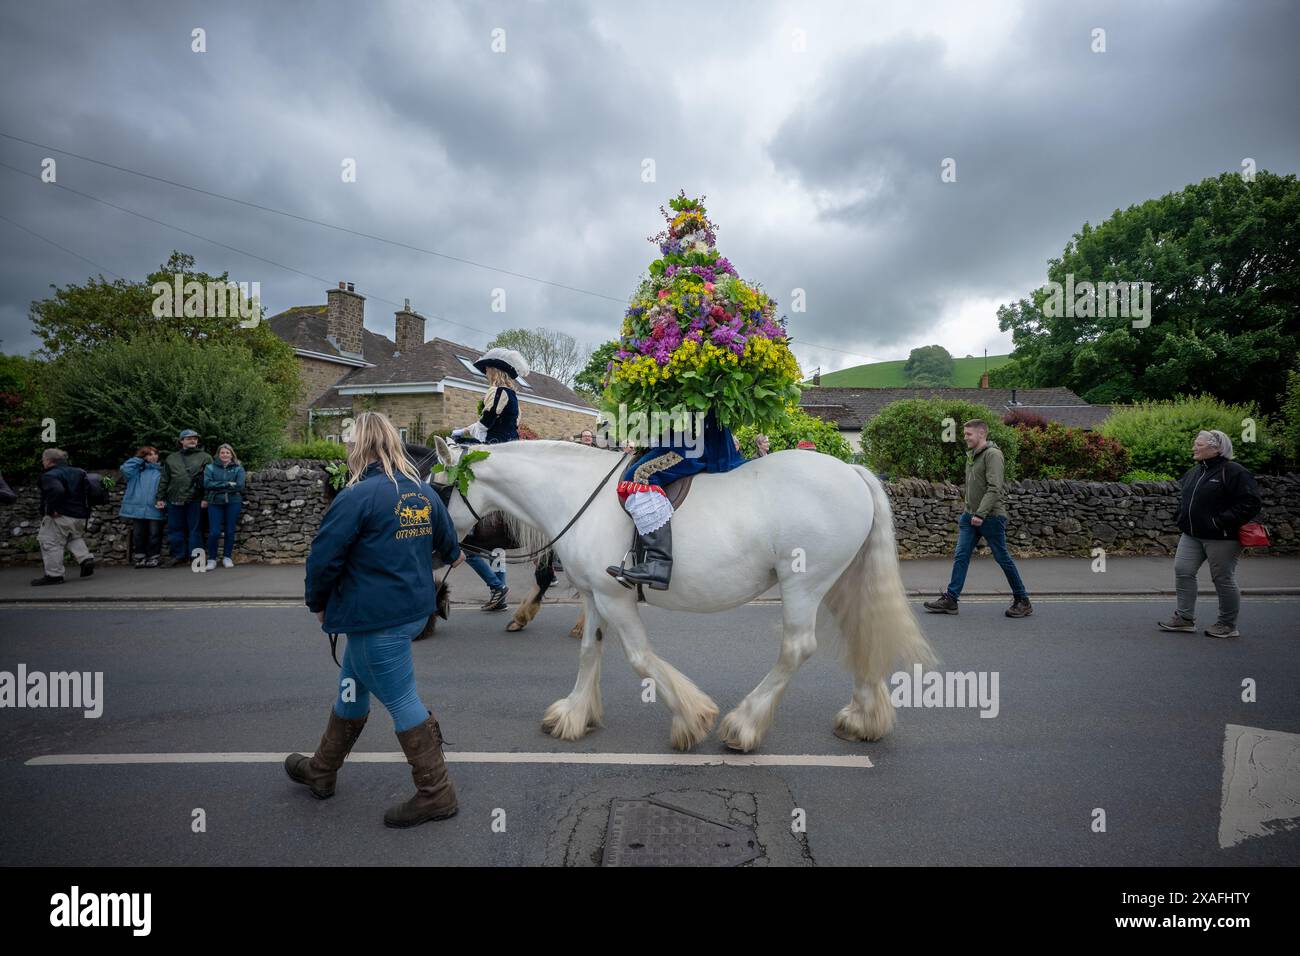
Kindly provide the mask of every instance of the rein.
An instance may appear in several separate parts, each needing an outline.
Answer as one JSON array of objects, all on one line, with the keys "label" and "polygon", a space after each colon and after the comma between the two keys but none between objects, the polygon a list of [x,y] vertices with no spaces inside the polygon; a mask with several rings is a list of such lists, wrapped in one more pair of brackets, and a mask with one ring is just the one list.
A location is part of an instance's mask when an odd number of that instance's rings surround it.
[{"label": "rein", "polygon": [[[624,461],[629,455],[625,452],[606,475],[600,481],[579,509],[558,534],[542,547],[507,560],[512,563],[522,563],[531,561],[535,558],[552,550],[554,545],[567,533],[585,512],[609,480],[623,465]],[[477,522],[483,520],[470,503],[466,495],[457,486],[456,491]],[[484,554],[491,553],[472,546],[463,546],[463,550],[468,550]]]}]

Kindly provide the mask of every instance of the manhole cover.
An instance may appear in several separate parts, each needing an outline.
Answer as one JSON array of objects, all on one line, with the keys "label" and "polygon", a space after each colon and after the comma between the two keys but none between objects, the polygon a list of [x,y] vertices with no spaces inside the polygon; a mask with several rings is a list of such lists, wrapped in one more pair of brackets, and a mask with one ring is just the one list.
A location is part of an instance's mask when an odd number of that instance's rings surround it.
[{"label": "manhole cover", "polygon": [[734,866],[756,859],[759,855],[758,843],[754,831],[712,820],[686,810],[652,800],[614,799],[611,804],[602,866]]}]

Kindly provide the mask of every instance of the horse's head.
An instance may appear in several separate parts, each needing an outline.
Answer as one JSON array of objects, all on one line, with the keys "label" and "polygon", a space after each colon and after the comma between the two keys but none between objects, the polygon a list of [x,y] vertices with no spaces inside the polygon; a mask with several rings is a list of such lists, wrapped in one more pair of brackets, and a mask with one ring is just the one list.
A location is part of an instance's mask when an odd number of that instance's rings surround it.
[{"label": "horse's head", "polygon": [[[478,522],[465,500],[449,482],[445,469],[433,474],[433,486],[446,506],[459,538],[470,532]],[[441,437],[435,436],[434,449],[438,462],[446,468],[456,465],[466,450],[462,447],[450,444]],[[477,494],[472,481],[467,492],[475,511],[482,515],[484,511],[481,492]]]}]

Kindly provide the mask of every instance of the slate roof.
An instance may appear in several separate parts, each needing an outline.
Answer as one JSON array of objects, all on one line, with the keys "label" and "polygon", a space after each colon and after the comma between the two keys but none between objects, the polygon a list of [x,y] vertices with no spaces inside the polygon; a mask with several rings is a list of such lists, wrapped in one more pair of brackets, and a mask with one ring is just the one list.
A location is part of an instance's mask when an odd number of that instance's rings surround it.
[{"label": "slate roof", "polygon": [[799,404],[804,411],[823,420],[835,422],[841,430],[859,430],[887,405],[898,400],[924,398],[959,399],[978,403],[1004,415],[1013,407],[1036,412],[1051,421],[1057,421],[1069,426],[1091,429],[1098,427],[1110,412],[1109,406],[1091,405],[1067,388],[1032,388],[1016,389],[1016,405],[1011,405],[1012,389],[998,388],[880,388],[809,387],[803,391]]},{"label": "slate roof", "polygon": [[[327,355],[343,357],[339,350],[327,337],[327,305],[293,307],[266,320],[275,334],[295,348]],[[363,359],[376,365],[392,357],[396,350],[396,345],[391,339],[363,328]]]}]

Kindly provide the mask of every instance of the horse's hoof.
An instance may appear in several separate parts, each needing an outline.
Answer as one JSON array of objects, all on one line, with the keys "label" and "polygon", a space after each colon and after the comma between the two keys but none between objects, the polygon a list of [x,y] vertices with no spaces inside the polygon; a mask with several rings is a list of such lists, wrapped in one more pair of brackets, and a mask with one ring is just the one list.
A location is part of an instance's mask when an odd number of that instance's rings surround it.
[{"label": "horse's hoof", "polygon": [[505,630],[512,633],[523,630],[525,625],[519,623],[512,620],[506,627]]}]

